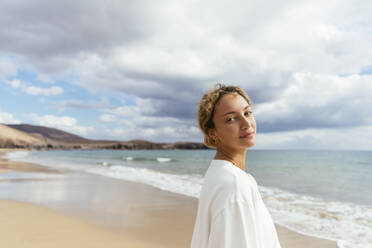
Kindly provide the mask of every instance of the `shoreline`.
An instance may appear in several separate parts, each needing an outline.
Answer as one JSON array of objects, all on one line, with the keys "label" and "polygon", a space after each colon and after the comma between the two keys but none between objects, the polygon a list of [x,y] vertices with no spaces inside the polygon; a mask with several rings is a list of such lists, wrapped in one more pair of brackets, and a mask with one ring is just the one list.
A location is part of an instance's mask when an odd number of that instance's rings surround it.
[{"label": "shoreline", "polygon": [[[17,189],[16,193],[23,203],[17,202],[26,209],[35,209],[29,205],[36,207],[47,208],[77,220],[82,220],[100,228],[105,232],[130,237],[131,242],[146,243],[148,247],[189,247],[196,215],[198,199],[158,189],[148,185],[100,176],[78,174],[70,175],[66,173],[64,178],[48,180],[48,182],[31,180],[33,184],[32,188],[28,182],[18,182],[6,181],[9,186]],[[299,233],[275,223],[282,248],[289,247],[313,247],[326,248],[337,247],[336,242]],[[5,161],[6,159],[0,158],[0,172],[6,173],[17,170],[19,165],[20,172],[41,172],[62,174],[61,172],[44,166],[26,163]],[[70,194],[64,201],[65,203],[48,204],[35,202],[29,203],[28,196],[29,192],[42,192],[43,196],[62,189],[58,188],[69,187],[64,194]],[[21,222],[16,227],[20,230],[28,225]],[[58,218],[51,220],[51,223],[59,223],[62,219]],[[0,157],[4,152],[15,151],[0,149]],[[0,205],[15,201],[11,199],[6,203],[0,199]],[[9,210],[5,207],[3,215],[10,216],[5,213]],[[80,194],[72,195],[77,188]],[[37,170],[31,169],[27,166],[36,166]],[[13,217],[4,217],[10,222]],[[45,183],[52,192],[46,190]],[[111,191],[105,193],[105,187]],[[84,195],[87,199],[79,199]],[[0,181],[0,186],[6,182]],[[103,232],[102,237],[106,237]],[[93,209],[92,202],[95,204]],[[123,240],[119,242],[127,242]]]},{"label": "shoreline", "polygon": [[0,148],[0,173],[5,172],[16,171],[31,172],[52,173],[61,173],[61,171],[59,171],[53,168],[44,166],[38,164],[22,162],[10,161],[2,157],[7,153],[9,152],[22,151],[27,151],[24,149],[4,149]]}]

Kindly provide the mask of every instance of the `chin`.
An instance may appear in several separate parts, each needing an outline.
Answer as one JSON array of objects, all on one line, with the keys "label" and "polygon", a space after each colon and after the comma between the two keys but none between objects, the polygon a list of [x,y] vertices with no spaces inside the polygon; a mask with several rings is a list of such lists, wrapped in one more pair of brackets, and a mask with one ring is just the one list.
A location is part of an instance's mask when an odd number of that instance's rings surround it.
[{"label": "chin", "polygon": [[247,149],[253,147],[255,144],[255,140],[253,139],[251,140],[249,140],[240,144],[242,146]]},{"label": "chin", "polygon": [[252,147],[256,144],[254,143],[247,145],[244,147],[247,148],[247,149]]}]

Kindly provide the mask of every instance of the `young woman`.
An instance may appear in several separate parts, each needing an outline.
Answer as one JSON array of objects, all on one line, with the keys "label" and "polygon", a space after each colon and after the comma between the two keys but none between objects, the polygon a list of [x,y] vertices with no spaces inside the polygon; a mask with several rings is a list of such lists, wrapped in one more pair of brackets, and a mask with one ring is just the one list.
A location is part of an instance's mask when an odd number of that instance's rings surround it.
[{"label": "young woman", "polygon": [[260,195],[255,179],[249,174],[245,172],[246,150],[255,144],[256,124],[251,108],[252,104],[250,99],[240,87],[217,85],[217,87],[203,96],[198,105],[198,117],[199,125],[204,135],[204,143],[209,147],[216,149],[216,154],[206,173],[200,196],[196,220],[191,244],[191,248],[280,248],[276,230],[272,219]]}]

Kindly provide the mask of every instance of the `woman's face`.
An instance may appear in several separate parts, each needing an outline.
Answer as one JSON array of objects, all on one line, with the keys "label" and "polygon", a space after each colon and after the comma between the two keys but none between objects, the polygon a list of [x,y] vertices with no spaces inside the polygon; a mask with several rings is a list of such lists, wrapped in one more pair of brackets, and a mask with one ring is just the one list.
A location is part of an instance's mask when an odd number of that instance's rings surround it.
[{"label": "woman's face", "polygon": [[248,148],[253,146],[255,143],[256,127],[256,123],[248,103],[242,96],[236,93],[231,93],[223,96],[215,106],[214,115],[212,119],[214,124],[215,128],[210,130],[210,136],[218,140],[217,143],[219,147],[220,145],[234,149]]}]

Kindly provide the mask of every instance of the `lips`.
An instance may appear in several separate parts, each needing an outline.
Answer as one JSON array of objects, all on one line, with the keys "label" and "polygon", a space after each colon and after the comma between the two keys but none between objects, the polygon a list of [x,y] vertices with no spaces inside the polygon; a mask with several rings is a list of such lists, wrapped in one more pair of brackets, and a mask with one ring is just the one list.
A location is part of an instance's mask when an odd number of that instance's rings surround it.
[{"label": "lips", "polygon": [[250,132],[250,133],[243,134],[243,135],[239,137],[241,138],[249,138],[254,136],[254,132]]}]

